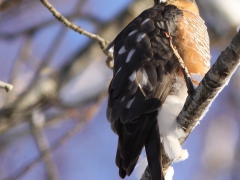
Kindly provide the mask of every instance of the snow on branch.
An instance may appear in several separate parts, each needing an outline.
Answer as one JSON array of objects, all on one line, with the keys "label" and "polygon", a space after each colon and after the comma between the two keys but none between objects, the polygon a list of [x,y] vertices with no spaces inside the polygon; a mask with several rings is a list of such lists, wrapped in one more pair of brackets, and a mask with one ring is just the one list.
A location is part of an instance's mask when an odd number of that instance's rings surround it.
[{"label": "snow on branch", "polygon": [[[207,112],[213,101],[220,92],[228,83],[232,75],[237,68],[240,62],[240,32],[239,30],[233,39],[229,46],[223,51],[209,71],[207,73],[193,94],[189,95],[182,110],[177,118],[179,125],[183,128],[187,135],[185,138],[180,139],[180,142],[183,143],[194,128],[199,122]],[[165,172],[171,162],[167,157],[162,147],[163,163],[162,161]],[[141,180],[150,180],[151,178],[147,169],[147,168],[142,176]]]},{"label": "snow on branch", "polygon": [[8,92],[12,90],[13,88],[14,87],[10,84],[0,81],[0,88],[2,88],[6,90],[6,92]]}]

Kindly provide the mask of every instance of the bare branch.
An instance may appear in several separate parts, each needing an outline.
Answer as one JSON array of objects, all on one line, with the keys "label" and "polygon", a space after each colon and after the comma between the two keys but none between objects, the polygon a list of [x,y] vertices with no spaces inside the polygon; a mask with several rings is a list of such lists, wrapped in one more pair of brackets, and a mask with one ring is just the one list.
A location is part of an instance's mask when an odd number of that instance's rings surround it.
[{"label": "bare branch", "polygon": [[[70,138],[74,136],[77,133],[82,130],[82,129],[87,121],[81,120],[80,120],[74,128],[70,129],[66,134],[62,136],[62,138],[53,145],[49,150],[49,151],[53,153],[55,149],[56,150],[57,149]],[[27,165],[23,167],[17,172],[13,174],[8,178],[4,179],[5,180],[16,180],[18,179],[28,172],[33,168],[44,158],[45,154],[46,153],[40,153],[42,154]]]},{"label": "bare branch", "polygon": [[169,38],[169,40],[170,46],[173,51],[174,54],[177,58],[179,62],[182,72],[184,75],[185,80],[187,85],[188,90],[188,94],[192,94],[194,91],[194,89],[193,84],[191,79],[192,79],[185,64],[183,60],[179,54],[177,49],[175,49],[177,48],[173,46],[172,41],[172,35],[171,37],[170,33],[164,33],[167,35],[165,36]]},{"label": "bare branch", "polygon": [[[240,62],[240,30],[233,39],[229,46],[222,52],[215,63],[207,73],[201,82],[198,87],[192,95],[188,97],[183,109],[180,113],[177,119],[178,123],[184,128],[188,135],[203,117],[215,98],[219,93],[228,83],[231,77],[237,68]],[[185,141],[185,137],[181,142]]]},{"label": "bare branch", "polygon": [[33,113],[32,121],[31,125],[31,129],[37,145],[39,150],[42,155],[42,159],[45,165],[46,172],[47,178],[49,180],[57,180],[58,178],[56,168],[51,155],[51,149],[49,146],[48,140],[47,139],[44,134],[42,127],[42,121],[44,121],[43,118],[44,118],[38,110],[35,110]]},{"label": "bare branch", "polygon": [[[13,174],[8,178],[4,179],[5,180],[17,180],[34,167],[46,156],[46,150],[50,153],[50,152],[53,153],[53,151],[59,148],[64,143],[72,137],[77,133],[82,130],[82,129],[86,123],[88,123],[90,119],[92,119],[95,114],[96,114],[97,110],[100,106],[99,106],[105,96],[104,92],[103,94],[99,95],[95,102],[84,114],[83,116],[83,113],[77,113],[75,110],[75,113],[74,113],[77,119],[80,119],[75,126],[71,129],[58,140],[51,148],[49,146],[49,148],[44,145],[44,149],[46,149],[43,151],[42,151],[41,155],[26,166],[22,168],[18,172]],[[42,144],[43,142],[45,140],[41,139],[38,139],[37,141]],[[40,138],[38,137],[43,138],[38,133],[37,137],[35,134],[35,137]],[[66,112],[69,113],[69,111]],[[42,147],[43,145],[41,145],[41,146]]]},{"label": "bare branch", "polygon": [[[228,83],[232,75],[237,68],[240,62],[240,30],[233,39],[229,46],[220,55],[215,63],[207,73],[193,94],[189,95],[182,110],[177,118],[179,125],[183,128],[186,133],[186,137],[180,139],[180,142],[183,143],[194,128],[199,122],[203,117],[215,98],[219,93]],[[163,165],[165,171],[172,162],[167,157],[162,147],[163,157]],[[145,170],[142,179],[146,180],[147,174],[147,170]],[[147,178],[149,180],[152,178]]]},{"label": "bare branch", "polygon": [[1,1],[1,0],[0,1],[0,12],[2,12],[14,6],[16,6],[22,3],[23,0],[6,0],[2,2]]},{"label": "bare branch", "polygon": [[0,81],[0,88],[2,88],[6,90],[6,92],[8,92],[12,90],[13,89],[13,85]]},{"label": "bare branch", "polygon": [[96,34],[91,33],[85,30],[81,27],[76,25],[75,23],[71,22],[68,20],[55,9],[48,1],[49,0],[40,0],[45,7],[49,9],[49,10],[53,15],[53,16],[61,22],[65,24],[65,25],[73,30],[90,38],[93,39],[97,40],[100,46],[100,47],[106,55],[111,57],[111,54],[109,53],[105,53],[104,49],[107,47],[108,41]]}]

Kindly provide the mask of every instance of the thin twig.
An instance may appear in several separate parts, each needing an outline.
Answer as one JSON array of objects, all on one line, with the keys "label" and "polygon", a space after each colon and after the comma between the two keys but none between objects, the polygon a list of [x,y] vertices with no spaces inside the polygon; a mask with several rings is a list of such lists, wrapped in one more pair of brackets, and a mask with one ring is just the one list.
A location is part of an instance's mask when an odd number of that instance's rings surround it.
[{"label": "thin twig", "polygon": [[[89,122],[90,118],[91,120],[95,114],[100,106],[99,106],[105,96],[104,92],[103,94],[100,95],[92,107],[88,109],[85,113],[85,117],[84,118],[79,118],[80,115],[82,116],[82,112],[81,114],[74,113],[77,115],[80,120],[79,120],[77,124],[59,139],[51,148],[49,146],[49,152],[53,152],[52,153],[62,145],[68,140],[72,137],[77,133],[82,130],[82,129],[87,122]],[[5,180],[17,180],[34,167],[39,163],[45,155],[45,150],[41,155],[26,166],[20,170],[16,173],[12,175],[8,178],[3,179]]]},{"label": "thin twig", "polygon": [[96,34],[91,33],[85,30],[81,27],[72,22],[71,22],[68,20],[55,9],[48,1],[49,0],[40,0],[45,7],[49,9],[49,10],[53,15],[53,16],[61,22],[65,24],[65,25],[73,30],[90,38],[93,39],[97,40],[100,46],[100,47],[107,56],[110,56],[110,53],[105,53],[105,48],[107,47],[108,41]]},{"label": "thin twig", "polygon": [[[81,120],[81,121],[78,122],[76,126],[74,126],[74,128],[70,130],[57,141],[57,142],[48,150],[52,152],[59,148],[60,146],[77,133],[83,128],[86,121]],[[17,180],[21,177],[26,173],[28,172],[38,164],[42,159],[45,155],[44,151],[43,153],[42,151],[41,155],[34,160],[26,166],[24,167],[16,173],[12,175],[8,178],[4,179],[5,180]]]},{"label": "thin twig", "polygon": [[170,33],[165,33],[166,37],[170,39],[169,40],[170,46],[173,51],[174,54],[177,58],[179,62],[182,72],[184,76],[184,80],[185,79],[188,90],[188,93],[191,94],[194,92],[194,88],[193,86],[192,79],[184,62],[182,58],[179,54],[178,51],[174,45],[173,47],[172,38],[172,37]]},{"label": "thin twig", "polygon": [[191,77],[185,64],[183,60],[179,54],[177,49],[173,46],[172,41],[172,35],[171,37],[170,33],[165,33],[167,37],[168,37],[170,42],[170,46],[173,51],[174,54],[177,58],[180,64],[181,68],[183,68],[185,70],[188,77],[191,78]]},{"label": "thin twig", "polygon": [[[55,55],[57,50],[61,44],[62,40],[63,40],[68,29],[63,26],[60,30],[52,41],[51,44],[47,50],[40,64],[39,64],[37,69],[29,83],[26,89],[28,89],[28,91],[25,91],[20,95],[18,97],[14,102],[14,106],[17,107],[20,103],[21,108],[25,107],[26,105],[26,109],[30,108],[25,104],[25,106],[22,106],[22,102],[26,102],[26,99],[30,96],[28,95],[32,96],[30,92],[34,92],[35,93],[34,97],[37,97],[39,99],[43,98],[41,92],[36,90],[37,89],[39,89],[37,85],[39,84],[39,77],[43,71],[47,69],[50,61],[51,61],[53,56]],[[74,13],[80,10],[78,9],[84,5],[82,4],[86,1],[78,1],[74,7],[73,13]],[[23,49],[28,50],[28,44],[26,48]],[[28,105],[30,106],[37,103],[33,103],[31,104]],[[33,35],[33,32],[30,34]],[[53,74],[53,72],[50,73]],[[36,99],[37,102],[37,98]]]},{"label": "thin twig", "polygon": [[59,179],[58,177],[56,168],[51,155],[51,149],[49,146],[49,144],[47,138],[46,138],[42,129],[42,125],[38,125],[42,123],[38,121],[42,121],[41,118],[40,114],[37,110],[33,112],[31,127],[32,132],[39,150],[42,155],[41,158],[42,159],[45,166],[47,178],[45,179],[51,180],[55,180]]}]

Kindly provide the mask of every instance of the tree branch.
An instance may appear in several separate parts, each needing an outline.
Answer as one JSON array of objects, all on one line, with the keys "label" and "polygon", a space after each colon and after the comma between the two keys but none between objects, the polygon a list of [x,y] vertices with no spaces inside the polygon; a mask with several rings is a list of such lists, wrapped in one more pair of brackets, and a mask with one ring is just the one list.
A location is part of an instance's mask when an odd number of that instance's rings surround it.
[{"label": "tree branch", "polygon": [[55,180],[59,179],[58,176],[56,168],[52,158],[51,149],[49,145],[48,141],[43,131],[44,116],[37,110],[33,111],[31,127],[32,132],[36,142],[36,144],[39,150],[42,157],[42,160],[45,166],[46,174],[46,179],[49,180]]},{"label": "tree branch", "polygon": [[[230,45],[221,55],[218,60],[207,74],[199,86],[191,96],[189,96],[182,111],[181,112],[178,117],[177,120],[180,125],[186,132],[187,136],[180,140],[182,144],[198,122],[203,116],[204,112],[208,109],[210,105],[217,95],[222,89],[233,73],[239,63],[239,57],[240,37],[239,32]],[[107,40],[104,39],[98,35],[90,33],[73,23],[69,21],[64,17],[46,0],[40,0],[58,20],[65,24],[68,27],[81,34],[85,35],[90,38],[94,39],[98,41],[102,50],[106,48],[107,44]],[[163,153],[163,165],[165,169],[171,164],[170,160]],[[107,56],[111,57],[110,52]]]},{"label": "tree branch", "polygon": [[[38,164],[41,160],[45,160],[46,167],[51,167],[49,168],[53,169],[53,162],[48,162],[52,160],[51,159],[50,154],[54,152],[56,150],[68,140],[82,130],[85,125],[94,117],[97,112],[101,102],[102,102],[103,98],[105,98],[105,94],[103,93],[94,101],[96,102],[84,112],[80,112],[80,114],[75,108],[67,110],[62,116],[70,117],[73,118],[78,119],[78,121],[76,125],[71,129],[67,132],[57,141],[50,148],[46,143],[46,139],[43,135],[41,131],[39,129],[42,124],[38,122],[39,120],[40,119],[35,119],[38,121],[32,122],[32,126],[36,126],[32,129],[38,145],[41,150],[41,152],[40,156],[35,159],[27,165],[23,167],[19,168],[21,169],[15,173],[14,173],[7,178],[4,178],[4,180],[17,180],[21,177]],[[73,113],[69,113],[74,110],[75,112],[71,115],[69,115]],[[54,171],[50,173],[53,175]]]},{"label": "tree branch", "polygon": [[73,30],[90,38],[93,39],[97,40],[100,46],[100,47],[103,51],[108,57],[113,59],[113,57],[112,53],[104,51],[108,44],[108,41],[100,36],[96,34],[91,33],[85,30],[81,27],[76,25],[75,23],[71,22],[68,20],[55,9],[48,1],[49,0],[40,0],[45,7],[49,9],[49,10],[53,15],[53,16],[61,22],[65,24],[65,25]]},{"label": "tree branch", "polygon": [[[213,101],[220,92],[228,83],[232,75],[237,68],[240,62],[240,30],[238,32],[230,44],[226,49],[226,50],[222,52],[215,63],[207,73],[193,94],[189,95],[182,110],[177,118],[178,124],[183,128],[186,133],[186,137],[180,139],[180,142],[183,143],[194,128],[204,116],[206,112],[207,112]],[[163,165],[165,171],[172,162],[167,157],[162,147],[163,157]],[[147,168],[146,169],[141,180],[149,180],[152,178],[146,178],[148,174]]]}]

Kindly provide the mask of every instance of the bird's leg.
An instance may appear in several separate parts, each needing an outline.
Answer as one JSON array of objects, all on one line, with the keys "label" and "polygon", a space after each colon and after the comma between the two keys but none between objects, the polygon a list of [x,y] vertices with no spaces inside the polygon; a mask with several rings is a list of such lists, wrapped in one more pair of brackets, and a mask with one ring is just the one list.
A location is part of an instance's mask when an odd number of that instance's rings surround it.
[{"label": "bird's leg", "polygon": [[186,83],[188,90],[188,94],[192,94],[194,92],[194,88],[191,78],[188,73],[187,74],[186,68],[182,68],[181,66],[182,73],[183,72]]},{"label": "bird's leg", "polygon": [[176,47],[173,46],[172,41],[172,37],[170,33],[166,32],[165,33],[166,37],[169,38],[170,46],[172,49],[174,54],[177,58],[181,67],[181,70],[184,76],[184,80],[185,79],[188,90],[188,94],[192,94],[194,91],[194,87],[192,82],[191,77],[186,66],[185,65],[184,61],[183,60],[179,54],[176,48]]},{"label": "bird's leg", "polygon": [[113,48],[114,44],[112,41],[111,44],[110,42],[106,48],[105,48],[104,52],[107,56],[106,62],[105,60],[107,66],[111,69],[113,69],[114,65],[113,50],[110,50]]}]

